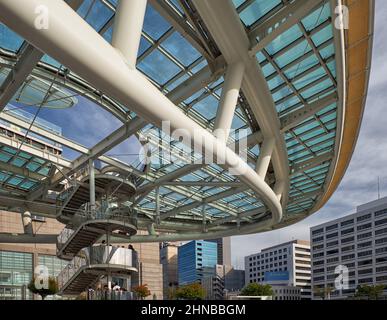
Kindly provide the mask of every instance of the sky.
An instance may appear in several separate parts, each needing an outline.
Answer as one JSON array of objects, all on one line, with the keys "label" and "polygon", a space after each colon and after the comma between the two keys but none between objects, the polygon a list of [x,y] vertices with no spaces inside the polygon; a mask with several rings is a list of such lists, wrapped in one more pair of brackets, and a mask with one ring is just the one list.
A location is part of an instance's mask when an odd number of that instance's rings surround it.
[{"label": "sky", "polygon": [[311,227],[355,212],[358,205],[377,199],[378,195],[378,175],[380,179],[380,197],[387,196],[387,72],[387,0],[376,0],[373,56],[368,96],[358,141],[349,167],[339,187],[324,207],[312,215],[297,224],[275,231],[246,236],[238,236],[232,237],[232,264],[239,269],[244,267],[244,256],[258,252],[264,248],[295,239],[304,239],[309,240],[309,231]]}]

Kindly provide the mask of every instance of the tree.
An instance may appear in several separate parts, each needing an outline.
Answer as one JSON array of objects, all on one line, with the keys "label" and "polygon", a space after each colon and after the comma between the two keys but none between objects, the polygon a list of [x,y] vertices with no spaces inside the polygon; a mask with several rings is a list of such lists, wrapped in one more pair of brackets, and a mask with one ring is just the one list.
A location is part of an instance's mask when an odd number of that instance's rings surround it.
[{"label": "tree", "polygon": [[370,285],[361,285],[357,287],[357,291],[356,292],[355,297],[362,297],[373,300],[378,300],[382,294],[384,289],[387,287],[384,285],[368,286]]},{"label": "tree", "polygon": [[241,294],[243,296],[273,296],[273,294],[274,294],[271,286],[267,284],[263,285],[263,284],[254,283],[250,283],[242,289]]},{"label": "tree", "polygon": [[52,295],[56,294],[59,290],[57,281],[55,277],[49,277],[48,280],[48,288],[36,288],[35,281],[35,277],[33,277],[28,286],[28,289],[34,294],[39,294],[42,298],[43,301],[48,295]]},{"label": "tree", "polygon": [[323,299],[324,297],[323,291],[320,287],[316,286],[315,286],[313,290],[314,290],[314,296],[319,297]]},{"label": "tree", "polygon": [[151,293],[149,289],[147,284],[145,284],[137,286],[132,289],[140,298],[142,300],[151,295]]},{"label": "tree", "polygon": [[179,299],[197,300],[201,300],[205,298],[206,293],[203,287],[198,283],[193,283],[183,286],[179,287],[176,291],[176,298]]}]

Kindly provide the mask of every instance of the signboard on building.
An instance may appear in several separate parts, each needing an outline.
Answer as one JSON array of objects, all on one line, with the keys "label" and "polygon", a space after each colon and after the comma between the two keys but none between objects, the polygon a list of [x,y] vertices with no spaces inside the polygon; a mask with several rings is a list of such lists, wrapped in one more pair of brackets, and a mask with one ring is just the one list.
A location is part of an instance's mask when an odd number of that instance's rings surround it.
[{"label": "signboard on building", "polygon": [[265,282],[271,281],[270,282],[274,281],[278,282],[279,281],[289,281],[289,272],[287,271],[280,271],[276,272],[265,272],[264,274],[264,278]]}]

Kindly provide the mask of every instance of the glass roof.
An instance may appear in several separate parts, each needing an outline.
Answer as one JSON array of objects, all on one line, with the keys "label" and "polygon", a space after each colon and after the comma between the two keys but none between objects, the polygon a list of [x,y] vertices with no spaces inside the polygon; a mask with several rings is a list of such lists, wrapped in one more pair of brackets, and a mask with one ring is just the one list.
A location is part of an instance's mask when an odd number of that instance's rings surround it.
[{"label": "glass roof", "polygon": [[[255,55],[267,82],[280,119],[292,112],[336,92],[336,67],[330,4],[325,3],[276,38]],[[187,39],[160,13],[148,3],[138,57],[137,68],[166,95],[209,64],[201,52]],[[214,164],[199,168],[180,177],[176,181],[187,182],[209,182],[213,185],[172,186],[168,185],[160,187],[161,203],[160,210],[165,212],[189,205],[193,208],[181,213],[181,217],[200,218],[201,206],[191,204],[220,194],[219,199],[206,204],[206,212],[212,218],[226,217],[261,208],[263,204],[250,189],[246,188],[227,194],[231,187],[215,185],[216,182],[239,182],[236,178],[220,167]],[[290,168],[315,157],[333,152],[335,145],[337,122],[337,104],[333,103],[284,133]],[[130,111],[130,106],[124,106],[110,98],[103,101],[101,93],[98,97],[94,88],[83,86],[83,98],[79,89],[83,80],[46,54],[38,65],[58,68],[65,73],[68,81],[63,80],[56,91],[51,107],[71,107],[85,103],[84,99],[94,99],[95,106],[101,103],[133,118],[135,114]],[[326,161],[308,170],[299,172],[291,176],[287,214],[295,214],[305,212],[312,209],[327,180],[331,162]],[[221,76],[178,104],[186,114],[208,130],[212,129],[219,104],[224,78]],[[115,6],[117,1],[109,0],[85,0],[78,10],[79,15],[107,40],[111,42]],[[289,1],[273,0],[232,0],[247,33],[280,10]],[[13,59],[20,54],[24,40],[0,23],[0,86],[12,67]],[[174,163],[164,163],[163,159],[147,168],[147,176],[139,187],[143,187],[157,179],[186,165],[191,157],[201,156],[182,152],[184,148],[181,142],[173,140],[170,147],[174,155]],[[50,73],[38,68],[34,74],[33,82],[29,81],[29,95],[26,90],[21,102],[20,92],[14,96],[12,103],[19,103],[35,107],[24,120],[31,122],[34,113],[43,98],[41,93],[54,77],[55,71]],[[49,162],[1,144],[0,149],[0,161],[47,176],[50,166]],[[39,185],[39,181],[2,170],[0,178],[1,188],[21,192],[34,189]],[[247,130],[248,135],[258,129],[253,127],[247,116],[245,107],[238,104],[231,127],[237,130]],[[57,121],[48,114],[34,122],[59,135],[68,129],[56,125]],[[149,124],[140,131],[139,136],[151,136],[152,148],[159,148],[158,140],[166,134]],[[150,212],[155,210],[155,189],[138,202],[139,211]],[[189,20],[179,1],[164,1],[192,30]],[[249,163],[253,168],[259,152],[259,145],[251,145],[248,151]],[[72,140],[84,145],[80,138],[73,134]],[[240,139],[234,132],[229,140]],[[38,75],[45,75],[45,79],[40,79]]]}]

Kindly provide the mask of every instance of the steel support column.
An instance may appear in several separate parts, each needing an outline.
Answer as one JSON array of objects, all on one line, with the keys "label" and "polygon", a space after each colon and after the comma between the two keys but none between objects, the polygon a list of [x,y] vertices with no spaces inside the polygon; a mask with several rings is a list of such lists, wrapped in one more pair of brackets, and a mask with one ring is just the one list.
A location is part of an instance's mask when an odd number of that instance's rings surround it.
[{"label": "steel support column", "polygon": [[244,66],[242,62],[237,62],[232,64],[228,65],[224,82],[220,101],[214,125],[214,135],[218,138],[226,142],[227,142],[229,135],[230,131],[241,86],[244,72]]},{"label": "steel support column", "polygon": [[93,159],[90,159],[89,162],[89,184],[90,202],[90,208],[92,213],[94,213],[96,208],[95,189],[95,176],[94,163]]},{"label": "steel support column", "polygon": [[139,49],[143,25],[147,3],[147,0],[133,0],[129,1],[125,0],[119,0],[116,10],[114,21],[114,26],[112,40],[112,45],[122,53],[129,67],[135,68]]},{"label": "steel support column", "polygon": [[263,178],[265,178],[267,173],[268,168],[270,163],[272,154],[275,146],[275,139],[273,138],[269,138],[264,140],[261,149],[260,147],[260,151],[256,167],[256,172]]}]

